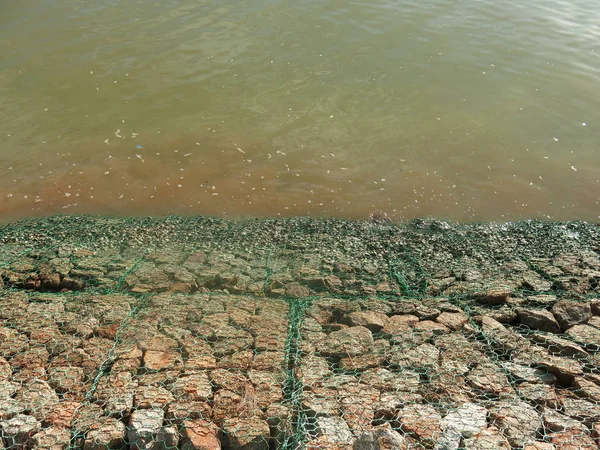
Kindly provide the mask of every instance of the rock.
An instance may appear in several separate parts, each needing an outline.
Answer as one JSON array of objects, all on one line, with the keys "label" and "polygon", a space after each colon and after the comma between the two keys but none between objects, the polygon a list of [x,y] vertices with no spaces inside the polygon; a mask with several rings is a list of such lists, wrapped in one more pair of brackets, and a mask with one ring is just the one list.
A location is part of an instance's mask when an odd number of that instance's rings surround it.
[{"label": "rock", "polygon": [[195,420],[193,421],[185,421],[183,424],[183,428],[181,442],[181,450],[221,450],[221,444],[217,437],[218,428],[211,422],[204,420]]},{"label": "rock", "polygon": [[107,415],[119,418],[121,417],[128,416],[133,406],[133,401],[137,386],[137,381],[130,372],[124,371],[107,376],[101,379],[99,383],[95,394],[98,399],[102,400],[105,404],[104,408]]},{"label": "rock", "polygon": [[561,402],[563,407],[563,411],[567,416],[584,421],[596,421],[600,420],[600,404],[581,399],[577,399],[566,397],[562,397]]},{"label": "rock", "polygon": [[501,401],[493,404],[489,410],[490,423],[502,430],[511,445],[517,447],[529,440],[534,440],[536,435],[542,424],[541,418],[535,409],[526,403],[521,401],[515,401],[511,402],[505,401]]},{"label": "rock", "polygon": [[316,344],[317,349],[323,356],[348,356],[353,357],[367,353],[370,349],[373,343],[373,338],[371,332],[366,328],[362,326],[357,326],[345,329],[330,333],[327,337]]},{"label": "rock", "polygon": [[22,387],[20,383],[14,382],[3,381],[1,382],[0,383],[0,399],[1,399],[14,396],[21,388]]},{"label": "rock", "polygon": [[425,343],[407,350],[400,347],[392,347],[392,354],[390,360],[390,364],[393,366],[398,366],[402,368],[413,368],[413,370],[426,372],[437,367],[439,361],[440,353],[439,349],[430,344]]},{"label": "rock", "polygon": [[175,352],[168,352],[152,350],[147,350],[144,355],[143,360],[143,366],[149,370],[161,370],[172,369],[183,365],[180,355]]},{"label": "rock", "polygon": [[384,333],[394,335],[401,335],[407,331],[419,322],[419,318],[413,315],[408,314],[404,315],[396,315],[389,317],[388,321],[382,330]]},{"label": "rock", "polygon": [[52,409],[55,404],[59,402],[59,398],[57,394],[50,386],[47,382],[35,379],[25,383],[21,390],[17,394],[15,398],[18,402],[22,403],[29,412],[37,419],[41,421]]},{"label": "rock", "polygon": [[589,433],[579,429],[575,430],[571,429],[566,431],[550,433],[548,437],[551,444],[553,444],[556,450],[597,450],[598,448],[596,443]]},{"label": "rock", "polygon": [[8,379],[12,376],[12,369],[10,365],[6,359],[0,356],[0,382],[4,382],[9,380]]},{"label": "rock", "polygon": [[10,419],[6,420],[0,422],[0,436],[3,436],[5,445],[10,449],[22,449],[31,448],[32,440],[31,438],[40,430],[41,425],[35,418],[35,417],[22,414],[18,414]]},{"label": "rock", "polygon": [[542,410],[542,420],[545,428],[550,431],[556,432],[560,432],[565,431],[571,429],[585,429],[585,425],[579,421],[564,415],[559,412],[552,409],[544,407]]},{"label": "rock", "polygon": [[177,400],[198,401],[206,401],[212,398],[212,385],[206,372],[196,372],[194,373],[186,374],[175,381],[171,390],[174,396]]},{"label": "rock", "polygon": [[511,294],[511,290],[506,288],[493,288],[486,291],[478,292],[473,295],[479,303],[490,305],[500,305],[506,302]]},{"label": "rock", "polygon": [[340,398],[341,409],[344,419],[352,431],[357,434],[369,429],[374,418],[374,413],[375,407],[380,398],[379,391],[368,386],[353,382],[345,385],[339,388],[338,394]]},{"label": "rock", "polygon": [[572,326],[582,324],[588,322],[592,315],[592,312],[590,303],[573,301],[559,301],[552,307],[551,311],[554,316],[560,325],[561,329],[564,331],[572,327]]},{"label": "rock", "polygon": [[537,383],[554,384],[557,380],[556,376],[544,370],[521,365],[509,362],[505,362],[501,364],[513,377],[532,383]]},{"label": "rock", "polygon": [[541,276],[534,272],[530,271],[523,275],[521,285],[524,289],[533,291],[538,292],[546,292],[550,291],[552,287],[552,283],[543,279]]},{"label": "rock", "polygon": [[534,404],[547,406],[551,408],[558,408],[558,398],[553,387],[546,385],[525,382],[517,386],[517,390],[522,397],[529,402]]},{"label": "rock", "polygon": [[441,436],[442,432],[441,427],[442,418],[432,406],[428,405],[408,405],[398,413],[398,419],[401,424],[401,428],[403,432],[417,439],[427,447],[432,447]]},{"label": "rock", "polygon": [[310,390],[309,390],[303,395],[302,404],[302,408],[313,416],[318,417],[335,415],[339,411],[340,405],[337,396],[337,391],[333,389],[329,389],[321,387],[316,387]]},{"label": "rock", "polygon": [[549,311],[541,309],[535,309],[517,308],[516,311],[518,317],[522,323],[533,329],[555,333],[560,333],[560,327],[554,316]]},{"label": "rock", "polygon": [[508,441],[496,427],[490,426],[471,438],[465,439],[463,442],[463,446],[465,450],[511,450],[511,446]]},{"label": "rock", "polygon": [[600,300],[596,299],[595,299],[590,302],[591,311],[594,316],[600,316]]},{"label": "rock", "polygon": [[331,373],[328,363],[326,359],[312,353],[301,359],[299,368],[296,368],[296,375],[306,385],[312,385],[330,375]]},{"label": "rock", "polygon": [[75,392],[81,390],[85,377],[85,373],[82,368],[70,366],[64,366],[62,367],[51,367],[48,372],[49,376],[49,384],[55,389],[60,392]]},{"label": "rock", "polygon": [[43,425],[61,428],[71,428],[76,411],[80,406],[80,402],[59,402],[54,405],[43,421]]},{"label": "rock", "polygon": [[485,428],[486,424],[487,410],[483,407],[474,403],[465,403],[457,409],[447,414],[440,423],[443,430],[451,429],[457,431],[459,435],[465,438],[469,438],[478,433]]},{"label": "rock", "polygon": [[575,394],[581,397],[587,398],[592,400],[596,402],[600,402],[600,386],[599,386],[593,382],[588,380],[583,377],[575,377],[572,384]]},{"label": "rock", "polygon": [[87,433],[83,446],[84,450],[95,450],[118,449],[124,448],[125,442],[126,426],[120,421],[110,417],[102,417],[95,423],[91,425],[90,429]]},{"label": "rock", "polygon": [[382,428],[362,433],[358,436],[352,448],[354,450],[407,450],[408,448],[407,444],[403,436],[396,431],[389,429]]},{"label": "rock", "polygon": [[373,333],[379,332],[383,328],[384,328],[388,320],[388,316],[382,313],[371,311],[356,311],[342,317],[341,322],[350,326],[363,326],[370,330]]},{"label": "rock", "polygon": [[585,358],[588,354],[582,347],[566,339],[560,338],[555,335],[534,333],[530,335],[531,339],[547,348],[553,355],[558,355],[567,357]]},{"label": "rock", "polygon": [[164,408],[174,401],[174,397],[172,393],[163,387],[149,386],[138,387],[134,396],[134,406],[141,409],[160,408]]},{"label": "rock", "polygon": [[466,377],[467,382],[475,389],[484,393],[490,393],[497,396],[511,392],[512,388],[506,376],[498,366],[490,361],[486,361],[484,360],[468,373]]},{"label": "rock", "polygon": [[5,398],[0,398],[0,420],[8,420],[16,416],[25,412],[27,408],[24,404],[14,399],[14,398],[7,397]]},{"label": "rock", "polygon": [[205,402],[175,402],[168,405],[165,417],[167,424],[181,424],[184,420],[210,419],[211,415],[211,408],[209,404]]},{"label": "rock", "polygon": [[256,418],[231,418],[224,421],[222,426],[223,444],[226,448],[233,450],[268,450],[269,446],[270,428],[268,423],[264,420]]},{"label": "rock", "polygon": [[329,442],[342,444],[350,442],[353,438],[353,435],[344,419],[337,416],[331,417],[317,417],[315,420],[315,431],[317,435],[326,436]]},{"label": "rock", "polygon": [[445,326],[453,331],[457,331],[461,329],[468,321],[468,316],[463,313],[455,313],[443,312],[434,320],[437,322]]},{"label": "rock", "polygon": [[245,411],[248,407],[252,407],[252,405],[242,405],[243,400],[241,395],[236,392],[226,389],[220,389],[215,393],[213,402],[212,413],[212,419],[219,424],[225,419],[239,416],[241,411]]},{"label": "rock", "polygon": [[32,440],[35,448],[41,450],[61,450],[69,448],[71,434],[69,430],[61,427],[56,427],[52,427],[46,428],[34,435]]},{"label": "rock", "polygon": [[593,327],[589,325],[576,325],[568,329],[567,329],[565,333],[572,338],[590,347],[591,350],[596,351],[600,345],[600,329]]},{"label": "rock", "polygon": [[131,415],[127,434],[129,443],[132,449],[157,449],[172,448],[176,446],[178,436],[175,428],[170,429],[166,429],[162,426],[165,414],[163,409],[144,409],[135,411]]},{"label": "rock", "polygon": [[393,372],[384,368],[375,368],[364,371],[359,378],[361,383],[381,391],[403,391],[414,392],[419,388],[420,382],[420,377],[418,373],[404,370],[399,372]]},{"label": "rock", "polygon": [[556,450],[556,448],[552,443],[536,441],[537,442],[529,442],[524,444],[523,449],[524,450]]}]

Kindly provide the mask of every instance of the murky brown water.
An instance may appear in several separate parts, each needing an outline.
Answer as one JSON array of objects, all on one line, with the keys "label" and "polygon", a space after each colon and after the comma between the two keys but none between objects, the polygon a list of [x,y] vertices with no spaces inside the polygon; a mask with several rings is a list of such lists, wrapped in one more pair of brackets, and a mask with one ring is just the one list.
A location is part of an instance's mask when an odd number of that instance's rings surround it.
[{"label": "murky brown water", "polygon": [[370,2],[264,1],[252,0],[221,3],[203,1],[133,2],[64,0],[60,2],[27,0],[0,4],[0,213],[4,219],[52,213],[170,214],[179,213],[243,216],[307,215],[364,218],[379,209],[400,220],[425,215],[462,220],[541,218],[598,220],[600,213],[600,3],[591,0],[473,1],[437,0],[430,2],[375,0]]}]

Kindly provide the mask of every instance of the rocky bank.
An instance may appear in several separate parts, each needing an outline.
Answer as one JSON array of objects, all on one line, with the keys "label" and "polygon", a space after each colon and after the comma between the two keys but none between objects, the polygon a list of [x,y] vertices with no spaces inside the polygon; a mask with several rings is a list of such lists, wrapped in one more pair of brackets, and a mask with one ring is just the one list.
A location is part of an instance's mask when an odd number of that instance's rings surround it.
[{"label": "rocky bank", "polygon": [[425,219],[405,224],[302,219],[254,221],[230,221],[206,218],[126,219],[67,216],[5,224],[0,231],[0,449],[349,449],[486,449],[596,449],[600,443],[600,227],[591,224],[530,222],[462,225]]}]

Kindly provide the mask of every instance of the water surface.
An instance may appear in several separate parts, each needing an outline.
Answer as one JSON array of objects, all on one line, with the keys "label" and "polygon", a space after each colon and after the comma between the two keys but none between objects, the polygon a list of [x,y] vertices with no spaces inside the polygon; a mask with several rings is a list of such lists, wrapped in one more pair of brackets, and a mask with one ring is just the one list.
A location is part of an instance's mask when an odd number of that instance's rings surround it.
[{"label": "water surface", "polygon": [[180,213],[243,216],[311,215],[362,218],[379,209],[398,219],[429,216],[459,220],[510,220],[528,217],[597,220],[600,215],[600,90],[600,3],[594,0],[508,0],[445,0],[295,1],[287,0],[205,1],[26,0],[0,3],[0,216],[8,218],[64,212],[75,213],[159,214]]}]

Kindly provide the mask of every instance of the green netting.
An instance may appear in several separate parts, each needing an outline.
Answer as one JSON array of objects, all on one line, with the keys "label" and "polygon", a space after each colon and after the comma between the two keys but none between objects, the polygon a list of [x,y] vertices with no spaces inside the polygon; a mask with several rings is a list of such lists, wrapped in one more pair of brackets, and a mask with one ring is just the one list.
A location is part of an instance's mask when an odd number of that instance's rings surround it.
[{"label": "green netting", "polygon": [[0,230],[0,449],[287,449],[598,449],[600,435],[600,227],[591,224],[531,222],[461,225],[424,219],[406,224],[305,219],[231,221],[205,218],[127,219],[87,217],[56,217],[5,224]]}]

